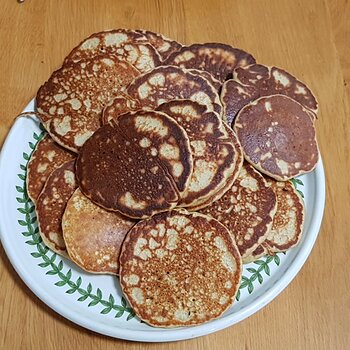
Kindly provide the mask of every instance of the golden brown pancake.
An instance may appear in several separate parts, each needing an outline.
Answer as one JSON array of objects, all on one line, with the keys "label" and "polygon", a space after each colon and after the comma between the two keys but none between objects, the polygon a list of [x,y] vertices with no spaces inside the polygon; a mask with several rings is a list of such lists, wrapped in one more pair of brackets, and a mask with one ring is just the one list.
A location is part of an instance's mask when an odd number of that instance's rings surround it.
[{"label": "golden brown pancake", "polygon": [[39,141],[31,157],[27,167],[27,189],[28,195],[33,202],[35,203],[47,179],[51,172],[64,163],[75,158],[75,154],[68,151],[57,144],[49,135],[45,135],[43,139]]},{"label": "golden brown pancake", "polygon": [[83,193],[94,202],[106,209],[113,210],[132,218],[145,218],[159,212],[168,210],[174,207],[186,189],[192,173],[193,164],[188,137],[183,128],[179,126],[177,122],[164,113],[152,111],[138,111],[120,115],[117,119],[102,127],[85,143],[78,156],[76,169],[79,186]]},{"label": "golden brown pancake", "polygon": [[243,260],[243,264],[247,264],[255,261],[268,254],[268,250],[265,247],[265,243],[262,243],[251,253],[244,258],[241,260]]},{"label": "golden brown pancake", "polygon": [[217,79],[222,82],[231,77],[233,71],[236,67],[249,65],[255,63],[255,59],[251,55],[244,51],[233,47],[232,46],[219,43],[205,43],[203,44],[194,44],[182,47],[178,52],[175,52],[163,63],[169,65],[174,65],[189,69],[197,69],[209,72],[211,74]]},{"label": "golden brown pancake", "polygon": [[161,57],[162,62],[163,61],[172,53],[179,50],[182,46],[181,44],[172,39],[165,37],[164,35],[147,30],[136,30],[136,32],[140,33],[146,37],[148,41],[157,51]]},{"label": "golden brown pancake", "polygon": [[74,171],[74,166],[75,160],[71,160],[63,164],[52,172],[49,176],[39,196],[35,207],[40,234],[45,245],[55,252],[64,256],[68,256],[67,254],[61,226],[63,214],[69,199],[77,187]]},{"label": "golden brown pancake", "polygon": [[271,231],[268,234],[264,245],[270,253],[283,252],[297,245],[301,238],[303,230],[303,225],[305,216],[303,200],[291,182],[280,182],[272,179],[268,179],[269,184],[274,191],[277,198],[277,210],[273,220]]},{"label": "golden brown pancake", "polygon": [[177,123],[183,127],[189,138],[193,159],[193,172],[188,186],[178,205],[184,207],[189,207],[198,206],[216,193],[219,189],[223,187],[227,180],[235,171],[238,176],[237,166],[238,168],[237,159],[242,153],[240,149],[237,150],[236,145],[226,131],[220,117],[215,112],[208,112],[205,106],[189,100],[175,100],[160,105],[157,109],[175,119]]},{"label": "golden brown pancake", "polygon": [[248,103],[259,98],[259,97],[280,94],[285,95],[292,98],[311,111],[310,116],[314,119],[318,109],[318,104],[316,99],[312,92],[306,85],[290,74],[282,69],[273,66],[271,67],[259,64],[253,64],[248,66],[236,68],[233,74],[233,78],[224,83],[221,93],[221,100],[224,108],[223,117],[230,125],[239,111]]},{"label": "golden brown pancake", "polygon": [[316,141],[315,128],[313,121],[310,117],[308,110],[296,101],[284,95],[271,95],[273,96],[262,97],[255,101],[248,104],[240,111],[235,120],[234,129],[242,146],[244,154],[246,160],[263,173],[272,177],[277,180],[285,181],[301,174],[312,171],[316,166],[319,156],[318,146]]},{"label": "golden brown pancake", "polygon": [[63,236],[66,246],[67,251],[72,261],[85,270],[94,273],[101,273],[118,274],[119,270],[119,256],[122,243],[128,231],[136,222],[124,217],[117,213],[107,211],[96,205],[81,193],[80,189],[77,189],[68,202],[63,216],[62,223]]},{"label": "golden brown pancake", "polygon": [[121,91],[135,76],[139,74],[135,68],[126,62],[121,61],[115,57],[106,55],[102,55],[89,60],[85,60],[74,63],[68,64],[53,73],[48,81],[39,89],[36,99],[37,108],[44,126],[54,140],[64,147],[72,151],[77,152],[84,143],[101,125],[101,114],[104,107],[115,97],[119,95]]},{"label": "golden brown pancake", "polygon": [[73,62],[77,62],[83,59],[92,59],[101,54],[106,54],[116,56],[119,60],[127,62],[137,69],[139,72],[143,73],[154,68],[160,64],[160,56],[154,47],[149,44],[148,40],[144,35],[133,30],[123,29],[114,30],[96,33],[85,39],[76,47],[72,50],[65,60],[65,64]]},{"label": "golden brown pancake", "polygon": [[214,111],[220,114],[222,109],[217,91],[206,79],[191,73],[187,70],[173,66],[159,66],[151,71],[136,78],[128,87],[126,91],[129,96],[134,99],[140,101],[141,106],[154,109],[163,103],[177,99],[188,99],[207,106],[209,111]]},{"label": "golden brown pancake", "polygon": [[120,281],[124,294],[138,317],[149,324],[156,327],[166,327],[189,326],[197,325],[219,317],[232,305],[241,280],[241,259],[237,247],[228,230],[216,220],[201,214],[175,210],[165,213],[159,214],[149,219],[139,222],[129,232],[123,244],[120,259]]},{"label": "golden brown pancake", "polygon": [[235,239],[241,255],[243,259],[250,255],[265,239],[272,226],[272,222],[276,209],[276,196],[261,174],[258,173],[251,165],[244,163],[238,177],[229,190],[218,200],[199,212],[211,216],[219,221],[228,228]]}]

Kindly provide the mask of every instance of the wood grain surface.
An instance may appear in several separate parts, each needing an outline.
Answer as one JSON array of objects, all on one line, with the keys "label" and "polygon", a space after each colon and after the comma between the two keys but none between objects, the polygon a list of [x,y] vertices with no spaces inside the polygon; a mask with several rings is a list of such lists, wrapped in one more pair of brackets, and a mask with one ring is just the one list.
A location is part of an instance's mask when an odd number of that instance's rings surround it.
[{"label": "wood grain surface", "polygon": [[38,88],[60,64],[71,48],[90,33],[111,28],[145,28],[160,32],[183,43],[218,41],[242,48],[253,54],[259,62],[282,67],[294,74],[310,86],[318,98],[320,107],[317,131],[327,177],[327,201],[321,232],[310,257],[298,275],[284,292],[262,310],[239,324],[211,335],[188,341],[158,344],[134,343],[109,338],[86,330],[68,321],[51,310],[26,287],[12,267],[2,248],[0,248],[0,349],[129,349],[282,349],[350,349],[350,275],[348,266],[350,255],[350,187],[349,180],[350,122],[350,60],[349,49],[350,27],[350,2],[345,0],[313,1],[292,0],[248,1],[190,0],[184,1],[87,0],[83,1],[59,0],[26,0],[22,5],[13,0],[2,0],[0,14],[0,145],[4,141],[15,117],[35,95]]}]

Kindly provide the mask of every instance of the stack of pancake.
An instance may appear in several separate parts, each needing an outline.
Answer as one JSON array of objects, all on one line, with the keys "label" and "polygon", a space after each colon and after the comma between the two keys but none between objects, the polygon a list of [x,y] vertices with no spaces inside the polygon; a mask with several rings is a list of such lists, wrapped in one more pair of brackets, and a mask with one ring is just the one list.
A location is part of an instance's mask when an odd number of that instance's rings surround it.
[{"label": "stack of pancake", "polygon": [[151,31],[118,29],[94,34],[80,43],[67,57],[62,65],[38,91],[36,99],[37,114],[48,133],[37,145],[28,166],[27,179],[28,194],[35,204],[41,237],[47,246],[91,273],[108,273],[118,275],[123,292],[138,316],[152,326],[167,327],[196,325],[218,317],[232,305],[241,280],[242,264],[256,260],[263,255],[283,252],[295,246],[301,239],[304,216],[304,202],[289,180],[314,169],[318,160],[318,150],[315,133],[317,101],[307,86],[280,68],[261,65],[247,52],[227,45],[215,43],[184,45]]}]

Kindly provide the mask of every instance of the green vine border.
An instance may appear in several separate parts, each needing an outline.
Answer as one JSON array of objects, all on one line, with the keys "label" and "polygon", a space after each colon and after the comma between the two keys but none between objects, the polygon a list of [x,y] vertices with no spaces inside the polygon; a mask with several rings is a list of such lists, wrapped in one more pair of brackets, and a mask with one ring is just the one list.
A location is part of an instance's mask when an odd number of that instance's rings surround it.
[{"label": "green vine border", "polygon": [[[35,143],[29,141],[30,154],[23,152],[23,158],[26,164],[20,164],[20,168],[22,172],[17,174],[18,178],[24,183],[20,186],[16,185],[16,189],[20,196],[16,198],[17,202],[23,206],[16,209],[24,215],[24,219],[18,220],[19,225],[27,229],[21,233],[24,237],[29,238],[25,243],[36,248],[31,254],[32,258],[41,259],[41,262],[37,265],[42,268],[51,268],[45,273],[48,275],[57,275],[59,280],[55,283],[56,286],[61,287],[65,286],[69,288],[64,292],[71,294],[77,293],[81,295],[76,301],[82,302],[89,300],[88,308],[99,305],[103,307],[100,314],[108,314],[113,311],[115,314],[114,318],[121,318],[126,312],[128,321],[134,318],[135,314],[133,310],[127,303],[126,299],[123,296],[120,301],[121,305],[115,303],[115,298],[111,293],[107,299],[105,299],[102,292],[98,287],[94,294],[92,283],[88,283],[85,289],[82,287],[83,281],[80,275],[75,282],[72,279],[72,272],[69,268],[65,273],[63,272],[64,264],[62,260],[57,261],[57,254],[53,253],[49,255],[49,248],[44,245],[41,238],[37,224],[37,220],[34,209],[34,205],[29,198],[26,189],[26,184],[27,166],[31,156],[38,142],[44,137],[46,133],[40,124],[41,133],[38,135],[34,131],[33,136]],[[270,265],[273,261],[278,267],[280,264],[280,258],[278,254],[273,256],[266,256],[264,261],[262,258],[254,262],[257,268],[251,267],[247,267],[245,272],[251,273],[249,276],[243,275],[240,287],[236,296],[236,300],[239,301],[241,296],[241,290],[247,289],[248,293],[252,294],[254,290],[254,283],[256,279],[261,286],[264,280],[263,274],[270,276]],[[291,181],[299,193],[304,198],[303,193],[296,187],[304,183],[299,179],[292,179]]]}]

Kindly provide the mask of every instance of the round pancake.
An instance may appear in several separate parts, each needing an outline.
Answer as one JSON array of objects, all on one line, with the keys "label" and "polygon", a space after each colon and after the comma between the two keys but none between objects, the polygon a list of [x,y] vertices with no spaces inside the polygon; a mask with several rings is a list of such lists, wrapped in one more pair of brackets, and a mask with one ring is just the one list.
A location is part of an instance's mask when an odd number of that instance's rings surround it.
[{"label": "round pancake", "polygon": [[201,76],[202,77],[208,80],[214,87],[218,92],[223,84],[218,80],[211,74],[209,72],[196,69],[189,69],[189,72],[195,75]]},{"label": "round pancake", "polygon": [[253,56],[242,50],[231,47],[233,46],[217,43],[205,43],[203,44],[194,44],[182,47],[179,51],[174,53],[168,57],[164,64],[178,66],[189,69],[197,69],[209,72],[212,76],[222,82],[231,77],[233,71],[236,67],[249,65],[255,63]]},{"label": "round pancake", "polygon": [[122,243],[127,233],[136,222],[124,217],[117,213],[107,211],[96,205],[81,193],[80,189],[77,189],[69,200],[66,207],[63,217],[62,222],[63,237],[65,242],[67,251],[72,261],[85,270],[94,273],[100,273],[119,274],[119,256]]},{"label": "round pancake", "polygon": [[244,258],[242,260],[244,265],[255,261],[268,254],[268,250],[265,247],[264,243],[260,244],[255,250]]},{"label": "round pancake", "polygon": [[66,162],[75,158],[75,154],[72,153],[59,146],[47,133],[42,140],[38,142],[35,149],[32,154],[27,167],[27,191],[29,196],[33,203],[35,203],[47,179],[51,172]]},{"label": "round pancake", "polygon": [[138,317],[152,326],[163,327],[190,326],[200,324],[219,317],[232,305],[241,280],[241,259],[237,247],[228,230],[216,220],[201,214],[175,210],[170,212],[159,214],[150,219],[139,222],[129,232],[123,244],[120,259],[120,281],[123,292]]},{"label": "round pancake", "polygon": [[318,104],[316,99],[311,91],[307,86],[292,75],[281,69],[273,66],[271,67],[258,64],[253,64],[248,66],[236,68],[233,74],[234,79],[228,81],[224,83],[221,94],[221,100],[224,107],[224,118],[230,125],[241,108],[250,102],[264,96],[279,94],[285,95],[292,98],[311,111],[310,116],[314,119],[318,109]]},{"label": "round pancake", "polygon": [[142,107],[139,101],[132,98],[128,95],[122,92],[107,105],[103,111],[102,116],[102,125],[106,124],[113,119],[124,113],[136,111],[142,109]]},{"label": "round pancake", "polygon": [[235,120],[234,129],[242,146],[245,158],[248,161],[263,173],[281,181],[285,181],[301,174],[312,171],[315,167],[317,163],[319,155],[318,147],[316,139],[314,123],[310,117],[308,111],[300,104],[294,100],[284,95],[271,95],[273,96],[262,97],[257,100],[250,103],[239,112]]},{"label": "round pancake", "polygon": [[104,106],[112,100],[115,96],[119,95],[122,88],[129,84],[132,79],[139,74],[137,70],[126,62],[121,61],[112,56],[102,55],[90,60],[86,60],[64,66],[53,73],[48,81],[39,89],[36,99],[36,105],[38,110],[41,115],[41,119],[45,127],[54,140],[64,147],[77,153],[82,144],[101,126],[101,114]]},{"label": "round pancake", "polygon": [[179,50],[182,46],[181,44],[171,39],[164,36],[164,35],[147,30],[136,30],[137,33],[140,33],[146,37],[148,41],[157,51],[161,57],[162,62],[163,61],[172,53]]},{"label": "round pancake", "polygon": [[276,196],[274,192],[267,183],[263,176],[256,171],[250,164],[244,163],[238,177],[229,190],[218,200],[199,212],[209,215],[216,219],[227,227],[235,238],[238,248],[243,259],[250,255],[265,239],[272,226],[272,222],[276,209]]},{"label": "round pancake", "polygon": [[197,206],[217,192],[217,189],[223,187],[227,180],[237,168],[237,158],[241,153],[237,152],[236,146],[226,131],[220,117],[215,112],[208,112],[205,106],[189,100],[174,100],[161,105],[157,109],[175,119],[177,123],[183,127],[189,138],[193,159],[193,172],[188,186],[178,205],[182,207],[189,207]]},{"label": "round pancake", "polygon": [[102,127],[84,144],[77,158],[76,172],[79,186],[84,194],[94,202],[106,209],[113,210],[132,218],[146,218],[156,213],[168,210],[174,207],[186,189],[192,173],[193,165],[189,142],[186,132],[171,118],[164,113],[152,111],[139,111],[132,113],[126,113]]},{"label": "round pancake", "polygon": [[163,103],[177,99],[189,99],[207,106],[209,111],[214,111],[220,114],[222,109],[217,91],[206,79],[191,73],[187,70],[173,66],[159,66],[153,70],[136,78],[127,88],[127,93],[134,99],[139,100],[142,106],[154,109]]},{"label": "round pancake", "polygon": [[232,186],[242,168],[244,159],[242,149],[236,135],[232,129],[225,123],[223,123],[227,134],[235,149],[236,157],[235,166],[233,170],[221,187],[217,187],[216,191],[206,198],[207,199],[194,205],[190,208],[191,211],[195,211],[204,208],[208,206],[222,197]]},{"label": "round pancake", "polygon": [[275,181],[272,179],[267,179],[268,182],[275,193],[277,198],[277,210],[273,220],[271,231],[269,232],[265,241],[264,245],[270,253],[283,252],[297,245],[301,238],[303,229],[303,224],[305,216],[303,200],[291,182],[287,181],[285,182]]},{"label": "round pancake", "polygon": [[76,47],[72,50],[65,60],[65,64],[72,62],[77,62],[83,59],[91,59],[101,54],[114,55],[122,61],[128,62],[140,72],[143,73],[154,68],[160,64],[160,56],[154,47],[148,43],[148,39],[142,34],[132,30],[122,29],[114,30],[96,33],[85,39]]},{"label": "round pancake", "polygon": [[75,160],[71,160],[63,164],[52,172],[48,178],[39,196],[35,207],[40,234],[45,245],[55,252],[64,256],[68,256],[67,254],[61,226],[62,218],[67,202],[77,187],[74,171],[74,166]]}]

